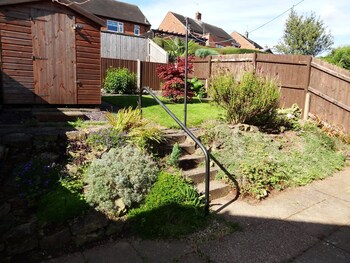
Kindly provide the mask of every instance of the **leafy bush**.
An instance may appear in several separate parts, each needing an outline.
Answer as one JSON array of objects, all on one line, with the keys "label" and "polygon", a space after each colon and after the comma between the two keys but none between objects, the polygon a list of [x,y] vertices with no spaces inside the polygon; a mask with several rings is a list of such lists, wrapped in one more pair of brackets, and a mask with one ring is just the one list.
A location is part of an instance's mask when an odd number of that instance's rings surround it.
[{"label": "leafy bush", "polygon": [[58,168],[55,163],[49,162],[50,161],[35,158],[28,161],[19,167],[15,172],[15,178],[19,191],[20,197],[36,197],[44,193],[54,186],[58,180],[59,176],[59,172]]},{"label": "leafy bush", "polygon": [[192,91],[194,92],[194,96],[201,98],[202,98],[206,95],[206,91],[203,82],[197,78],[193,78],[187,81],[191,84]]},{"label": "leafy bush", "polygon": [[106,76],[103,83],[105,91],[108,93],[127,94],[131,94],[135,93],[136,89],[136,75],[128,70],[127,68],[109,68],[106,73]]},{"label": "leafy bush", "polygon": [[219,55],[220,53],[214,49],[204,48],[200,48],[195,51],[195,56],[198,57],[204,58],[210,55]]},{"label": "leafy bush", "polygon": [[131,210],[128,214],[128,218],[133,222],[132,226],[138,234],[145,238],[172,238],[193,232],[206,224],[206,219],[204,213],[203,203],[199,195],[193,186],[188,184],[179,176],[166,173],[160,173],[159,177],[141,207]]},{"label": "leafy bush", "polygon": [[270,120],[275,116],[279,101],[280,93],[278,86],[275,81],[274,81],[268,77],[259,76],[252,72],[248,71],[243,74],[240,80],[235,79],[232,74],[228,73],[219,74],[212,79],[209,90],[210,95],[215,102],[226,110],[226,117],[228,122],[232,124],[240,123],[255,124],[259,124],[264,123]]},{"label": "leafy bush", "polygon": [[118,133],[123,134],[123,136],[131,141],[136,144],[139,148],[144,149],[148,147],[151,147],[153,143],[160,143],[163,139],[162,134],[159,128],[153,125],[147,120],[143,119],[138,109],[134,110],[130,107],[128,108],[119,110],[117,114],[107,113],[106,117],[111,125]]},{"label": "leafy bush", "polygon": [[347,46],[339,47],[333,50],[330,55],[327,56],[323,59],[329,63],[336,65],[345,69],[350,70],[350,45]]},{"label": "leafy bush", "polygon": [[[159,77],[164,80],[162,87],[162,95],[171,99],[172,101],[177,102],[184,98],[185,78],[185,59],[178,57],[176,63],[171,63],[164,65],[159,65],[156,70]],[[189,57],[188,64],[188,73],[193,72],[193,64],[191,63],[192,57]],[[187,93],[189,99],[191,99],[194,95],[191,89],[190,85],[189,85]]]},{"label": "leafy bush", "polygon": [[85,179],[87,186],[87,190],[85,193],[86,200],[91,204],[95,205],[97,210],[105,213],[110,216],[118,216],[125,211],[125,206],[129,208],[138,203],[143,199],[148,192],[151,186],[156,179],[158,170],[154,161],[145,153],[130,145],[128,145],[111,150],[103,155],[101,159],[97,159],[93,161],[86,174]]}]

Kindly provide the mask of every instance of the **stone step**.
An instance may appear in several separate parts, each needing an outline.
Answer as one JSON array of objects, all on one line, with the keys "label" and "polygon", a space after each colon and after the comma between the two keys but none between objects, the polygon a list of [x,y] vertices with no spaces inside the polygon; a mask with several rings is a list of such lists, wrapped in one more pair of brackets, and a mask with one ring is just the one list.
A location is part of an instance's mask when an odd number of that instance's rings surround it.
[{"label": "stone step", "polygon": [[[220,181],[214,180],[212,181],[210,181],[209,190],[210,188],[209,195],[209,200],[211,201],[225,196],[231,191],[231,187],[228,185]],[[196,186],[199,192],[204,194],[205,192],[205,182],[201,183]]]},{"label": "stone step", "polygon": [[[195,184],[199,184],[205,181],[205,167],[198,167],[190,170],[184,171],[183,170],[183,174],[185,178],[190,180]],[[216,167],[210,167],[210,179],[211,181],[214,180],[216,175],[218,171],[218,168]]]},{"label": "stone step", "polygon": [[187,137],[185,134],[181,133],[165,133],[164,136],[166,140],[166,144],[170,146],[172,146],[176,143],[180,143],[178,144],[185,142],[185,141]]},{"label": "stone step", "polygon": [[[185,143],[180,143],[179,146],[181,149],[182,155],[191,154],[195,153],[196,149],[196,145],[193,143],[183,142]],[[174,145],[170,145],[166,144],[164,147],[165,152],[169,154],[171,153]]]},{"label": "stone step", "polygon": [[189,170],[194,168],[198,166],[198,164],[199,164],[205,160],[205,158],[206,157],[197,155],[191,154],[193,155],[185,155],[179,158],[179,167],[183,169],[184,170]]}]

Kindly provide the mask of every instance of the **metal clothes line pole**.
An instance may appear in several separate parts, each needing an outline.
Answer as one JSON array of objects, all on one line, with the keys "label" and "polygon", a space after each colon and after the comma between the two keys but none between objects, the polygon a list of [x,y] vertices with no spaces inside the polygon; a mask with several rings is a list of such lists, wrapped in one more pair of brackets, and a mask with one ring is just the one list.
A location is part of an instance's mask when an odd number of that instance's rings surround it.
[{"label": "metal clothes line pole", "polygon": [[185,46],[185,67],[184,90],[184,126],[187,127],[187,84],[188,66],[188,17],[186,17],[185,20],[186,29]]}]

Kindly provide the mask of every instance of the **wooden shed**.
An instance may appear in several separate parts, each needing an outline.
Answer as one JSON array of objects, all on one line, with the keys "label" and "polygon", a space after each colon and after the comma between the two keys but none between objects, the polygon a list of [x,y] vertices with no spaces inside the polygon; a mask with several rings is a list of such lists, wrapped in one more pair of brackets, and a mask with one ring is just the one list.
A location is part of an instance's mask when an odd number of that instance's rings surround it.
[{"label": "wooden shed", "polygon": [[100,86],[101,63],[100,56],[100,29],[104,22],[99,18],[67,0],[0,0],[0,43],[1,75],[0,100],[4,104],[22,104],[97,105],[101,103]]}]

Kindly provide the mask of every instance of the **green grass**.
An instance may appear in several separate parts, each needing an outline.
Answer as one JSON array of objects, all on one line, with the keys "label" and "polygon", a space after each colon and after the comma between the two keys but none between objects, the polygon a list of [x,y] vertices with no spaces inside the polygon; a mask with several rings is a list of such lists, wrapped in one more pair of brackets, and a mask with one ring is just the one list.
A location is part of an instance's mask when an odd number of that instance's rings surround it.
[{"label": "green grass", "polygon": [[[202,123],[209,120],[218,119],[223,114],[223,110],[212,104],[207,101],[200,100],[196,98],[193,98],[192,102],[188,103],[187,108],[187,125],[190,127],[198,127]],[[150,96],[143,96],[143,102],[142,113],[145,118],[149,120],[157,123],[162,126],[170,128],[178,128],[177,124],[155,100]],[[127,96],[105,96],[102,98],[104,101],[109,103],[120,108],[126,108],[130,106],[136,109],[137,105],[138,97],[137,95],[131,95]],[[177,116],[180,121],[183,121],[184,113],[184,107],[183,103],[177,104],[170,102],[166,98],[159,97],[166,106]]]}]

